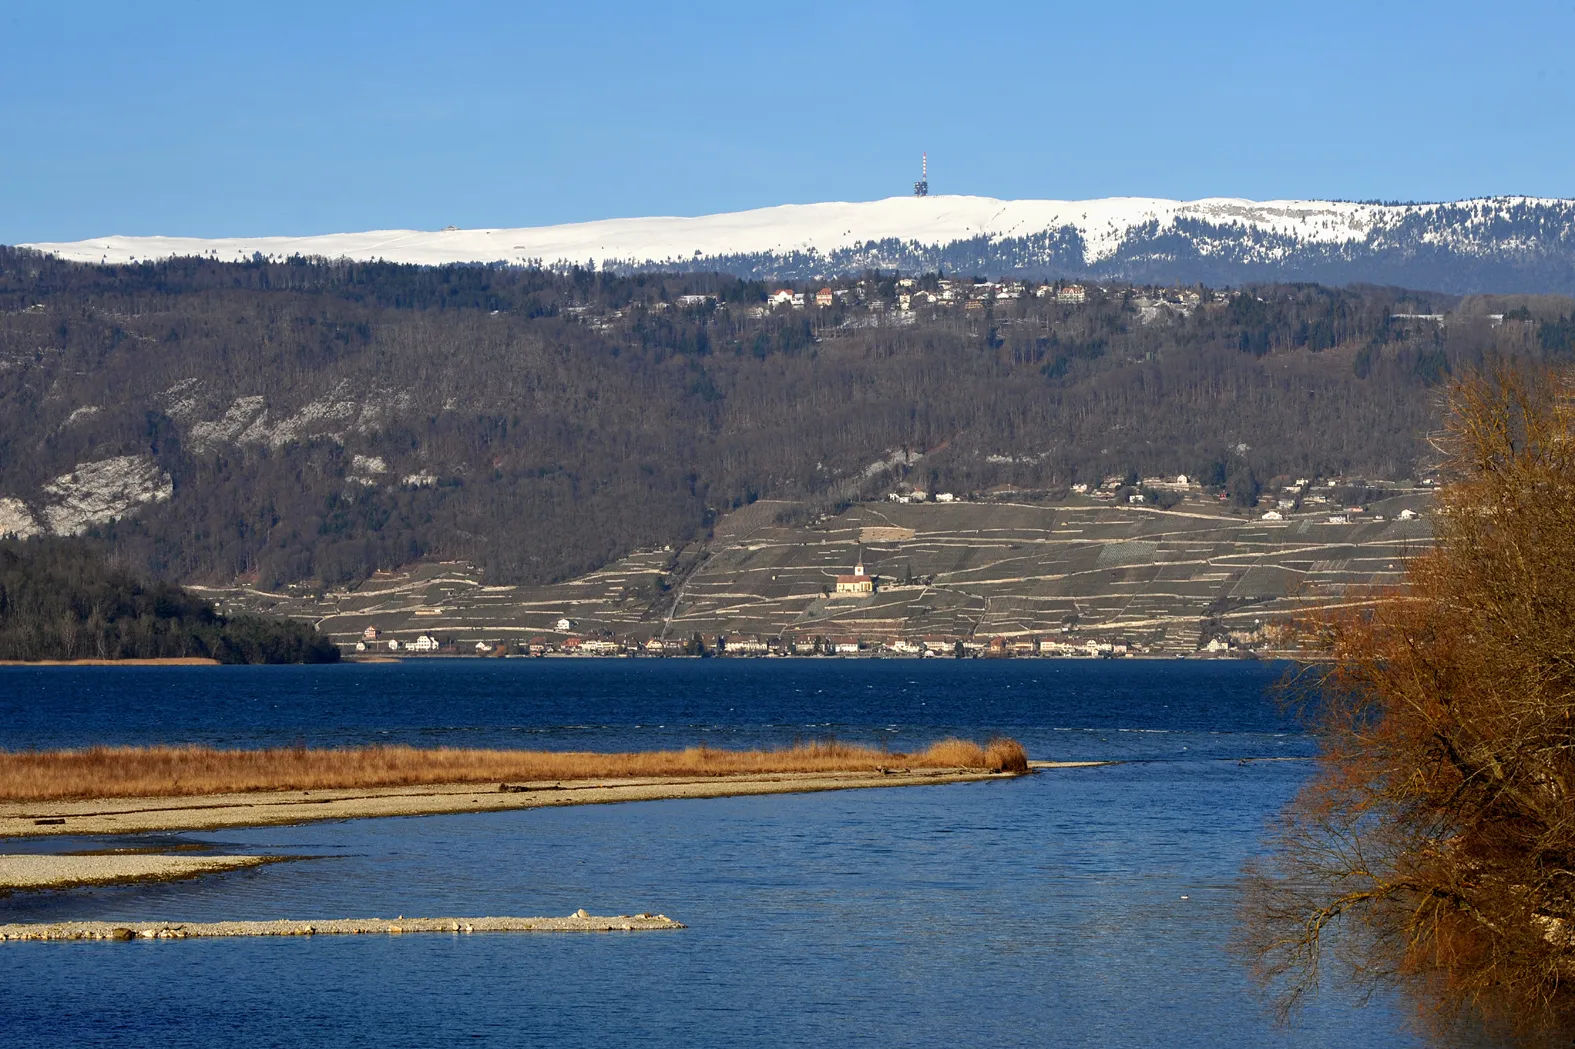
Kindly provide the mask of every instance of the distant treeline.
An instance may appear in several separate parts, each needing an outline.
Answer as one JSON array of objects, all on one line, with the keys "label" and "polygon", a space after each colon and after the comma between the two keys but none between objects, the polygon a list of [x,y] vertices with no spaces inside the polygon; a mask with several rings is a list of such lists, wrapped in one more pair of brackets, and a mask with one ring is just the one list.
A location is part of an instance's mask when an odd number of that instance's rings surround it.
[{"label": "distant treeline", "polygon": [[[1026,295],[897,315],[897,275],[872,272],[827,309],[761,309],[771,285],[712,274],[633,274],[313,261],[226,263],[195,259],[105,268],[64,263],[32,252],[0,248],[0,498],[21,499],[42,523],[58,478],[109,456],[144,456],[170,477],[174,495],[89,530],[124,562],[175,580],[342,583],[421,558],[469,559],[496,582],[543,582],[580,574],[631,551],[701,538],[720,515],[760,498],[792,499],[811,509],[880,494],[896,483],[963,493],[1005,484],[1041,489],[1129,474],[1224,478],[1240,491],[1282,475],[1404,477],[1426,467],[1440,381],[1493,355],[1539,359],[1570,355],[1575,302],[1547,298],[1471,299],[1385,288],[1263,284],[1234,292],[1170,289],[1092,286],[1083,305]],[[935,273],[916,284],[937,291]]]},{"label": "distant treeline", "polygon": [[281,618],[251,615],[224,617],[212,605],[169,583],[145,581],[126,568],[109,563],[95,546],[80,540],[37,538],[25,541],[0,541],[0,660],[31,660],[209,658],[225,663],[314,663],[338,661],[340,651],[308,625]]}]

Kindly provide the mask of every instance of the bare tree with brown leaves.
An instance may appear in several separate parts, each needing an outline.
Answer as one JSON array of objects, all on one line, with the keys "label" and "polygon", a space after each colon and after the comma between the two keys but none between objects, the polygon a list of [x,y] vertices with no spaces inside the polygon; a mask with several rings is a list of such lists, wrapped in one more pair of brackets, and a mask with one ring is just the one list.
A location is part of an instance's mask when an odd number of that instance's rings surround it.
[{"label": "bare tree with brown leaves", "polygon": [[1437,499],[1434,549],[1409,561],[1405,584],[1335,611],[1313,613],[1304,625],[1318,655],[1296,684],[1323,739],[1319,770],[1283,815],[1270,857],[1250,869],[1240,942],[1284,1013],[1315,990],[1326,967],[1370,989],[1398,985],[1415,999],[1424,1018],[1440,1026],[1467,1017],[1522,1043],[1569,1042],[1575,1034],[1575,379],[1569,373],[1504,370],[1455,383],[1443,438],[1447,479]]}]

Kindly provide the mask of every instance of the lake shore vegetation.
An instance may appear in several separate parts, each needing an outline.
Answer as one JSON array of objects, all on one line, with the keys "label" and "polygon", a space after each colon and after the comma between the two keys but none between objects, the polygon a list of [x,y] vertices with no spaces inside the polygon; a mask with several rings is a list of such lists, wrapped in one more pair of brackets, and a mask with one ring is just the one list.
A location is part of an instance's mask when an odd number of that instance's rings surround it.
[{"label": "lake shore vegetation", "polygon": [[1014,740],[996,739],[984,743],[946,738],[914,753],[899,753],[868,746],[831,741],[803,743],[779,749],[731,750],[700,746],[677,750],[613,753],[406,747],[218,749],[203,747],[97,747],[74,750],[0,752],[0,801],[37,801],[123,797],[170,797],[292,790],[347,789],[471,783],[532,783],[593,780],[740,776],[781,773],[876,772],[901,769],[956,769],[1019,774],[1029,771],[1026,750]]}]

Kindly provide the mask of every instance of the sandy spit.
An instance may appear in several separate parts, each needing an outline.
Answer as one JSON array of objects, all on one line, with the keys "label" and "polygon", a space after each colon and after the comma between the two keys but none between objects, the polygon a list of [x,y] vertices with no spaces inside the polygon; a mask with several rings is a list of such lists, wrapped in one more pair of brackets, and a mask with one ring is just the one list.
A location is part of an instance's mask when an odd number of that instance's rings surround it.
[{"label": "sandy spit", "polygon": [[182,856],[139,854],[103,854],[99,855],[0,855],[0,891],[49,889],[195,877],[202,874],[246,868],[279,861],[281,857],[257,856]]},{"label": "sandy spit", "polygon": [[884,772],[786,773],[692,778],[603,780],[497,784],[456,784],[383,788],[268,792],[198,796],[0,803],[0,838],[62,834],[111,834],[198,830],[377,817],[496,811],[567,805],[806,792],[860,788],[950,784],[1016,778],[1012,775],[971,769],[921,769]]},{"label": "sandy spit", "polygon": [[583,910],[564,918],[521,917],[355,919],[252,921],[233,921],[202,923],[146,922],[121,923],[105,922],[76,922],[0,924],[0,941],[183,939],[205,937],[276,936],[307,936],[325,934],[397,934],[428,932],[467,933],[480,932],[596,932],[678,930],[686,926],[663,915],[592,916]]},{"label": "sandy spit", "polygon": [[1061,769],[1101,767],[1119,764],[1122,762],[1107,760],[1064,761],[1052,761],[1030,760],[1028,764],[1030,769]]}]

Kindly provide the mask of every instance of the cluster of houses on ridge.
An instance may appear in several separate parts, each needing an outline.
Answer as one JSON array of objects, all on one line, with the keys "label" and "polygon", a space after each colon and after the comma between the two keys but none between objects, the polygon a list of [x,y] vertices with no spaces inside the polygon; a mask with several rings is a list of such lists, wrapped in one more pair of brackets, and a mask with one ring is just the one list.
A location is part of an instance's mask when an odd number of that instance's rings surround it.
[{"label": "cluster of houses on ridge", "polygon": [[[1315,483],[1306,478],[1298,478],[1293,483],[1283,486],[1277,494],[1260,497],[1258,506],[1264,511],[1260,519],[1267,522],[1286,521],[1289,514],[1299,514],[1326,517],[1326,523],[1338,525],[1360,523],[1364,521],[1382,522],[1386,517],[1380,513],[1369,513],[1366,507],[1359,505],[1341,506],[1335,499],[1337,484],[1333,482]],[[1416,520],[1421,516],[1417,510],[1403,507],[1393,516],[1400,521]],[[1422,483],[1423,487],[1432,487],[1431,479],[1425,479]]]},{"label": "cluster of houses on ridge", "polygon": [[[1272,494],[1260,494],[1255,504],[1264,522],[1283,522],[1291,515],[1326,517],[1328,524],[1353,524],[1365,521],[1382,522],[1386,519],[1383,513],[1369,513],[1367,506],[1341,505],[1336,501],[1340,490],[1353,485],[1365,487],[1365,483],[1336,480],[1313,481],[1300,477]],[[1098,483],[1075,483],[1070,486],[1070,493],[1095,499],[1140,505],[1151,503],[1170,505],[1179,497],[1205,498],[1207,491],[1216,491],[1182,473],[1173,478],[1161,477],[1111,476]],[[889,494],[888,499],[903,502],[924,502],[930,497],[922,491]],[[1395,520],[1410,521],[1422,516],[1416,509],[1403,508],[1394,514]],[[937,502],[953,501],[957,496],[939,492],[932,499]],[[1228,491],[1218,491],[1213,497],[1219,503],[1226,503],[1231,497]],[[1423,488],[1431,487],[1435,482],[1428,478],[1420,483]]]},{"label": "cluster of houses on ridge", "polygon": [[[927,305],[944,309],[960,305],[966,309],[982,309],[987,302],[1015,300],[1028,295],[1068,305],[1081,305],[1088,301],[1088,287],[1078,283],[1051,282],[1033,286],[1018,280],[989,281],[985,280],[966,281],[944,278],[924,282],[911,278],[895,280],[895,295],[889,299],[880,295],[874,283],[865,279],[843,288],[823,287],[813,294],[788,288],[778,288],[769,292],[765,305],[757,308],[761,313],[778,307],[827,309],[839,306],[860,306],[877,311],[894,308],[905,313]],[[706,298],[702,296],[681,296],[680,303],[691,305],[683,300]]]},{"label": "cluster of houses on ridge", "polygon": [[827,314],[814,322],[822,335],[839,330],[918,323],[924,311],[937,318],[950,310],[981,311],[999,306],[1004,315],[1020,312],[1008,306],[1018,300],[1034,300],[1059,307],[1080,307],[1090,303],[1114,302],[1135,313],[1144,325],[1166,317],[1186,317],[1207,303],[1225,304],[1241,294],[1240,290],[1093,284],[1067,280],[957,278],[926,275],[918,278],[876,275],[859,279],[822,278],[831,282],[767,286],[760,300],[740,302],[716,293],[687,292],[664,298],[635,299],[617,308],[576,303],[558,305],[559,313],[607,333],[643,313],[664,313],[675,310],[734,311],[759,320],[780,312],[803,311]]},{"label": "cluster of houses on ridge", "polygon": [[[925,278],[865,279],[814,288],[775,287],[768,290],[763,301],[752,305],[726,301],[715,293],[690,293],[675,295],[672,300],[634,301],[619,309],[600,310],[588,305],[560,305],[559,312],[603,330],[635,311],[666,312],[675,309],[743,309],[750,317],[766,317],[776,310],[852,310],[909,315],[922,308],[981,310],[991,303],[1033,298],[1064,306],[1082,306],[1103,292],[1101,287],[1063,280],[1036,283],[1017,279],[988,280],[983,278],[961,279],[930,276]],[[1202,293],[1192,289],[1149,290],[1132,299],[1133,308],[1143,312],[1158,303],[1187,312],[1202,301]],[[1126,295],[1124,286],[1117,294]]]}]

